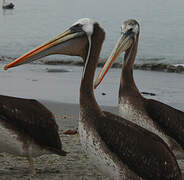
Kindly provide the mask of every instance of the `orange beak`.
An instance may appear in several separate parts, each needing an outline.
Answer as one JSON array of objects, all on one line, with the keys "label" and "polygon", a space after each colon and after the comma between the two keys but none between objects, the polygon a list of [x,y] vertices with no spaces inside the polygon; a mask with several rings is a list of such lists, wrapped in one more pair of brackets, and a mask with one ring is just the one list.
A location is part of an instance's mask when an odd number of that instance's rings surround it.
[{"label": "orange beak", "polygon": [[111,53],[111,54],[105,63],[103,67],[98,75],[96,80],[94,84],[94,89],[96,89],[98,85],[99,85],[110,68],[112,64],[115,60],[120,54],[121,53],[125,52],[131,45],[133,41],[130,37],[123,34],[118,41],[116,45]]},{"label": "orange beak", "polygon": [[61,53],[58,51],[61,50],[62,46],[62,43],[74,38],[78,36],[79,33],[75,32],[73,32],[69,29],[52,40],[36,48],[22,56],[18,58],[9,64],[5,66],[4,65],[4,70],[6,70],[12,67],[14,67],[22,64],[31,62],[46,56],[53,54],[57,54]]}]

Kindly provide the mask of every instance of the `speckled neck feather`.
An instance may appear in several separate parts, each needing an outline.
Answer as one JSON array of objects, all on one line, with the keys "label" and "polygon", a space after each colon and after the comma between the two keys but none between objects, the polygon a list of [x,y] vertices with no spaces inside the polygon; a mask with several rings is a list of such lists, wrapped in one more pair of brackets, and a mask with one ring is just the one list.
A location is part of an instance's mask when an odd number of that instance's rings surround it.
[{"label": "speckled neck feather", "polygon": [[89,59],[85,61],[87,63],[85,68],[85,73],[83,77],[82,76],[80,91],[80,106],[86,108],[87,106],[89,110],[90,108],[97,111],[101,111],[98,105],[94,96],[93,87],[93,82],[95,71],[98,61],[99,56],[103,42],[105,37],[105,33],[104,32],[96,22],[94,25],[94,31],[92,35],[91,36],[91,48],[90,52]]},{"label": "speckled neck feather", "polygon": [[134,81],[133,74],[133,70],[134,62],[136,57],[138,45],[138,41],[139,35],[138,33],[135,43],[125,52],[124,61],[122,67],[122,72],[121,76],[120,83],[119,95],[121,96],[121,93],[124,91],[121,89],[129,89],[133,90],[132,89],[137,92],[139,92],[139,91]]}]

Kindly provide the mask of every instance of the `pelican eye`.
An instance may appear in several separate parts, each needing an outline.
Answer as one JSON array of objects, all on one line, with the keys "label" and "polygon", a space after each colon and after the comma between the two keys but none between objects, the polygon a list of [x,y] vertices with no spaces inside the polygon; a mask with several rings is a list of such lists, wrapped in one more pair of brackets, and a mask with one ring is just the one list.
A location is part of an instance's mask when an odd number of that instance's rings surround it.
[{"label": "pelican eye", "polygon": [[81,32],[82,28],[83,25],[79,23],[75,25],[73,25],[70,29],[71,31],[76,32]]},{"label": "pelican eye", "polygon": [[79,23],[73,26],[74,27],[81,28],[82,26],[83,25]]}]

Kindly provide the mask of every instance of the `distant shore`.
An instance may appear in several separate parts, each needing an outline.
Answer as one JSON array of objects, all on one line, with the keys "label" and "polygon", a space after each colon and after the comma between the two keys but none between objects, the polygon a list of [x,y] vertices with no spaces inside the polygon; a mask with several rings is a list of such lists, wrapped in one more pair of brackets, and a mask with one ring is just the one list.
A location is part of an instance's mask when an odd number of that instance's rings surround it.
[{"label": "distant shore", "polygon": [[[175,65],[160,63],[146,63],[142,64],[136,64],[134,65],[134,69],[143,70],[149,70],[156,71],[167,72],[184,73],[184,65]],[[44,63],[44,64],[53,65],[72,65],[81,66],[83,65],[82,62],[70,61],[47,61],[45,62]],[[118,62],[114,62],[116,63],[113,63],[112,68],[122,68],[122,64]],[[103,67],[104,63],[105,62],[100,62],[99,64],[98,62],[98,67]]]},{"label": "distant shore", "polygon": [[[184,64],[174,64],[176,65],[171,64],[158,62],[154,62],[154,60],[153,58],[153,62],[145,63],[135,63],[134,65],[134,69],[143,70],[155,71],[166,72],[183,73],[184,73]],[[43,60],[37,61],[37,63],[40,62],[41,64],[52,65],[56,65],[81,66],[83,65],[82,61],[77,60],[77,61],[71,59],[67,60],[56,60],[52,59],[54,60]],[[12,61],[14,59],[10,57],[0,56],[0,62],[8,63]],[[112,68],[120,68],[122,67],[122,63],[118,62],[114,62],[112,65]],[[105,59],[101,59],[99,63],[98,62],[98,67],[103,67],[104,63],[105,63]]]}]

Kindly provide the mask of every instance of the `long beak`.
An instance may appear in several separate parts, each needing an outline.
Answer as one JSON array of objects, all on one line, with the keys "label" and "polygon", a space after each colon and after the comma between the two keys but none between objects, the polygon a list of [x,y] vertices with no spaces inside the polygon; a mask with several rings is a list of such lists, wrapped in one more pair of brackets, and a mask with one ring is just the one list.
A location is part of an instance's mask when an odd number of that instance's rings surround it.
[{"label": "long beak", "polygon": [[129,34],[125,33],[126,34],[122,34],[116,45],[111,53],[111,54],[104,65],[97,77],[97,78],[94,84],[94,89],[96,89],[99,84],[100,84],[108,70],[109,70],[112,64],[115,60],[120,54],[121,53],[125,52],[126,50],[130,48],[131,44],[133,43],[133,39],[132,38]]},{"label": "long beak", "polygon": [[36,48],[20,57],[15,60],[9,64],[5,66],[4,65],[4,70],[8,70],[6,69],[13,67],[26,63],[28,63],[46,56],[53,54],[58,54],[61,47],[57,47],[60,46],[62,46],[63,42],[65,42],[76,37],[80,36],[81,34],[81,32],[75,32],[70,29],[68,29],[63,33],[57,36],[57,37],[50,41]]}]

